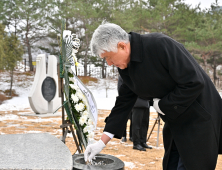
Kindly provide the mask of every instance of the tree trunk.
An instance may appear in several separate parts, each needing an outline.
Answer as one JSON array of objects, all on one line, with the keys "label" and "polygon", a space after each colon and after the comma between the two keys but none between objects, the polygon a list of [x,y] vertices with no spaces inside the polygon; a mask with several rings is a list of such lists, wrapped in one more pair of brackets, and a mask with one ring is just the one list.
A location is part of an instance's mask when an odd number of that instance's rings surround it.
[{"label": "tree trunk", "polygon": [[217,79],[216,72],[217,64],[216,66],[215,56],[213,56],[213,77],[215,87],[216,85],[216,81]]},{"label": "tree trunk", "polygon": [[87,76],[87,52],[85,53],[84,62],[84,76]]},{"label": "tree trunk", "polygon": [[115,76],[114,72],[115,74],[115,68],[113,64],[113,79]]},{"label": "tree trunk", "polygon": [[106,74],[105,65],[105,58],[103,58],[102,65],[102,78],[106,78]]},{"label": "tree trunk", "polygon": [[205,54],[202,54],[201,57],[203,60],[203,69],[207,74],[207,58]]},{"label": "tree trunk", "polygon": [[10,92],[9,93],[10,97],[12,97],[12,93],[13,79],[13,69],[11,69],[10,72]]},{"label": "tree trunk", "polygon": [[31,48],[28,38],[27,36],[26,43],[27,41],[27,46],[29,59],[29,63],[30,71],[33,71],[32,59]]},{"label": "tree trunk", "polygon": [[32,58],[31,51],[31,47],[28,36],[29,32],[29,23],[27,19],[26,33],[25,36],[26,34],[26,39],[25,40],[26,42],[25,43],[28,50],[29,62],[30,71],[33,71]]},{"label": "tree trunk", "polygon": [[106,99],[108,96],[108,86],[106,89]]},{"label": "tree trunk", "polygon": [[216,67],[213,68],[213,74],[214,84],[216,87],[216,82],[217,78],[216,73]]},{"label": "tree trunk", "polygon": [[87,46],[85,55],[84,60],[84,76],[87,76],[87,69],[88,55],[88,48]]},{"label": "tree trunk", "polygon": [[86,43],[86,47],[84,61],[84,76],[87,76],[87,68],[88,62],[87,64],[88,60],[88,51],[89,43],[88,34],[86,33],[87,29],[84,23],[85,35]]}]

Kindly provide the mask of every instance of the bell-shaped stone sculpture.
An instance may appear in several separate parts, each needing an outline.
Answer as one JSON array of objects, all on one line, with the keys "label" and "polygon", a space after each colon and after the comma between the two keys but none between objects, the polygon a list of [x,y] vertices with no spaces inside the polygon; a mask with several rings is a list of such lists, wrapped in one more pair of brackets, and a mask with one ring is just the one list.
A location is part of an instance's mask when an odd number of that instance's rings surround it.
[{"label": "bell-shaped stone sculpture", "polygon": [[36,72],[32,88],[31,89],[28,97],[30,104],[31,107],[34,112],[38,114],[52,113],[58,108],[61,106],[61,99],[59,96],[58,89],[58,85],[57,64],[57,60],[55,56],[53,55],[49,55],[48,60],[48,73],[46,76],[46,69],[45,54],[41,54],[37,56],[36,61]]}]

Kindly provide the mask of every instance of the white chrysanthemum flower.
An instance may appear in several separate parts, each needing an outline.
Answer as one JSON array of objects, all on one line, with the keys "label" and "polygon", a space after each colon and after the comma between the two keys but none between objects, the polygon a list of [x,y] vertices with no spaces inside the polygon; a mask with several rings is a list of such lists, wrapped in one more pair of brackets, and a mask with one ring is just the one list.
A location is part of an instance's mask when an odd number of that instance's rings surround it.
[{"label": "white chrysanthemum flower", "polygon": [[75,83],[75,81],[73,77],[69,77],[69,81]]},{"label": "white chrysanthemum flower", "polygon": [[69,85],[72,89],[77,90],[79,89],[79,87],[73,84],[69,84]]},{"label": "white chrysanthemum flower", "polygon": [[88,115],[89,115],[87,111],[84,111],[82,114],[82,116],[84,116],[88,117]]},{"label": "white chrysanthemum flower", "polygon": [[92,119],[88,119],[88,120],[87,124],[90,125],[94,125],[93,122],[93,120]]},{"label": "white chrysanthemum flower", "polygon": [[94,130],[94,126],[92,125],[88,125],[87,127],[88,131],[93,131]]},{"label": "white chrysanthemum flower", "polygon": [[74,84],[69,84],[69,85],[73,90],[74,88]]},{"label": "white chrysanthemum flower", "polygon": [[88,103],[86,99],[87,98],[83,98],[82,100],[85,105],[88,105]]},{"label": "white chrysanthemum flower", "polygon": [[89,132],[88,136],[87,134],[88,140],[92,140],[94,137],[94,132]]},{"label": "white chrysanthemum flower", "polygon": [[73,94],[72,93],[71,97],[75,104],[76,103],[80,100],[79,99],[78,96]]},{"label": "white chrysanthemum flower", "polygon": [[84,129],[84,133],[93,131],[94,130],[94,126],[92,125],[88,126],[87,125]]},{"label": "white chrysanthemum flower", "polygon": [[75,109],[79,112],[83,110],[85,106],[83,103],[80,103],[75,105]]},{"label": "white chrysanthemum flower", "polygon": [[83,116],[81,117],[80,117],[79,121],[80,125],[84,125],[85,122],[86,124],[87,118],[88,117]]},{"label": "white chrysanthemum flower", "polygon": [[87,126],[83,129],[83,133],[89,132],[88,131],[88,130]]},{"label": "white chrysanthemum flower", "polygon": [[84,96],[82,92],[81,91],[77,91],[76,95],[81,99],[83,100],[84,98]]}]

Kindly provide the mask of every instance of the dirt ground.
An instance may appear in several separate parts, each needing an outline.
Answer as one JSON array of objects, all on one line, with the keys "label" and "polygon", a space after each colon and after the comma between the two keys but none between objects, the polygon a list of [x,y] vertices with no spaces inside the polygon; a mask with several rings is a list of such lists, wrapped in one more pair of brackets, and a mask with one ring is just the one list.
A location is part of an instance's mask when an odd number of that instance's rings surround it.
[{"label": "dirt ground", "polygon": [[[152,146],[154,149],[149,149],[145,152],[140,151],[132,149],[133,143],[127,138],[127,142],[123,143],[118,139],[112,139],[103,150],[101,153],[108,154],[115,156],[124,161],[125,165],[125,170],[142,170],[162,170],[162,160],[164,153],[163,143],[162,138],[162,128],[164,124],[161,120],[159,139],[159,144],[157,148],[157,130],[158,126],[156,125],[148,142],[148,145]],[[62,129],[60,128],[61,122],[61,116],[42,117],[34,116],[29,116],[32,111],[29,109],[21,111],[10,111],[6,112],[4,111],[0,111],[0,135],[9,134],[36,133],[46,132],[56,136],[58,138],[60,138],[62,134]],[[105,123],[104,124],[105,117],[111,112],[108,110],[99,110],[97,129],[95,133],[95,139],[99,140],[103,130]],[[76,147],[71,134],[68,134],[66,141],[66,145],[70,150],[73,155],[76,151]],[[150,116],[150,121],[148,135],[153,126],[157,116],[156,112],[152,112]],[[218,159],[216,170],[222,170],[222,156],[219,156]],[[127,125],[129,126],[129,121]],[[127,129],[129,132],[129,127]]]}]

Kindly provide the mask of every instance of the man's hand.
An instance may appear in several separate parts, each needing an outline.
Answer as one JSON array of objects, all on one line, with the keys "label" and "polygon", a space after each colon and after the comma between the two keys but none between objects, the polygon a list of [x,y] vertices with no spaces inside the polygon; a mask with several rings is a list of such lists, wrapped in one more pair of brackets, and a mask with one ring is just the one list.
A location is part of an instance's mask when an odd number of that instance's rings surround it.
[{"label": "man's hand", "polygon": [[91,162],[93,158],[94,158],[96,154],[100,153],[105,146],[106,146],[102,140],[100,138],[100,140],[93,144],[91,144],[87,146],[85,151],[84,154],[84,159],[86,163],[88,161]]},{"label": "man's hand", "polygon": [[163,115],[165,115],[160,109],[158,104],[160,99],[156,98],[154,98],[153,101],[153,106],[155,110],[159,113]]}]

